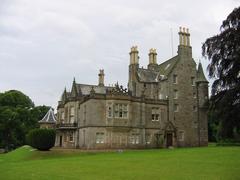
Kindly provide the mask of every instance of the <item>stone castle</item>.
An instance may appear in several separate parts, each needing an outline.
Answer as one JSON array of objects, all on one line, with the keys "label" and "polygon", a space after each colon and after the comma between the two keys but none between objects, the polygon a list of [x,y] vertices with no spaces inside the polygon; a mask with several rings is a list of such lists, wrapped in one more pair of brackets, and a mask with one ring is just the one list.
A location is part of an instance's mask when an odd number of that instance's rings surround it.
[{"label": "stone castle", "polygon": [[188,29],[180,28],[179,35],[179,43],[177,55],[166,61],[160,64],[157,63],[157,56],[156,49],[150,49],[149,54],[149,63],[146,69],[139,67],[139,61],[138,50],[136,46],[132,47],[130,53],[129,75],[128,88],[126,89],[117,84],[114,86],[104,86],[104,70],[100,70],[98,85],[78,84],[74,78],[70,93],[65,89],[58,104],[57,111],[57,119],[56,128],[57,132],[56,141],[56,146],[71,148],[98,149],[105,148],[149,148],[166,147],[207,146],[208,142],[207,112],[208,92],[208,82],[204,75],[201,63],[198,64],[198,68],[192,56],[192,49],[190,45],[190,35]]}]

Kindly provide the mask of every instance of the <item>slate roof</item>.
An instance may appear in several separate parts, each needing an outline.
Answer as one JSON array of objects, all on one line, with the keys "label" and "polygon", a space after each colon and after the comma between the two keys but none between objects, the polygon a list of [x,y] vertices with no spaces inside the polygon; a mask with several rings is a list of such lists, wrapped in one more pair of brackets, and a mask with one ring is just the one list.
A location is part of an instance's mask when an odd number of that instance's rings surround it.
[{"label": "slate roof", "polygon": [[176,56],[166,61],[158,66],[158,70],[156,71],[154,71],[146,69],[140,68],[137,73],[138,77],[141,82],[157,82],[166,78],[172,70],[177,62],[178,62],[178,56]]},{"label": "slate roof", "polygon": [[38,122],[40,123],[56,123],[56,118],[54,114],[54,112],[52,108],[49,109],[49,110],[43,118],[43,119]]},{"label": "slate roof", "polygon": [[208,82],[204,74],[201,62],[200,62],[198,66],[197,75],[197,81],[200,82]]},{"label": "slate roof", "polygon": [[138,70],[137,74],[140,81],[145,82],[158,82],[158,72],[156,72],[146,69],[138,69]]},{"label": "slate roof", "polygon": [[171,72],[175,65],[178,61],[178,56],[174,56],[174,57],[160,64],[159,65],[159,70],[160,74],[165,75],[163,76],[168,76],[170,72]]}]

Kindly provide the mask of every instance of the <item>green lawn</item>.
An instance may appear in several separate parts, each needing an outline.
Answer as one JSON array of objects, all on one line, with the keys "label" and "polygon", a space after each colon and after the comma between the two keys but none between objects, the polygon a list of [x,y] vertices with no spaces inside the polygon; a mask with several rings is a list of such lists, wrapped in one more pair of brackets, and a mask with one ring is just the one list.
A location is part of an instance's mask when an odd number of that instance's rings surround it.
[{"label": "green lawn", "polygon": [[54,150],[46,152],[33,151],[30,147],[24,146],[10,153],[0,155],[0,179],[3,180],[12,179],[16,180],[21,179],[89,179],[107,179],[111,180],[120,179],[145,179],[149,180],[156,179],[194,179],[240,179],[240,147],[219,147],[189,148],[170,149],[123,151],[123,153],[111,152],[85,152],[65,150],[65,151]]}]

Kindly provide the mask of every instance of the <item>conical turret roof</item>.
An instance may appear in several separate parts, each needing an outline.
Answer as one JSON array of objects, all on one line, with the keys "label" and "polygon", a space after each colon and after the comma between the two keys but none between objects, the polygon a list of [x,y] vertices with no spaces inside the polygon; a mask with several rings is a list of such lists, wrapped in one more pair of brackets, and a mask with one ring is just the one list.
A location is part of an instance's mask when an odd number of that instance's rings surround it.
[{"label": "conical turret roof", "polygon": [[54,112],[52,108],[49,109],[49,110],[43,118],[43,119],[38,122],[40,123],[56,123],[56,118],[54,114]]},{"label": "conical turret roof", "polygon": [[200,82],[207,82],[208,84],[208,82],[204,74],[201,62],[200,61],[198,65],[197,76],[197,80],[195,81]]}]

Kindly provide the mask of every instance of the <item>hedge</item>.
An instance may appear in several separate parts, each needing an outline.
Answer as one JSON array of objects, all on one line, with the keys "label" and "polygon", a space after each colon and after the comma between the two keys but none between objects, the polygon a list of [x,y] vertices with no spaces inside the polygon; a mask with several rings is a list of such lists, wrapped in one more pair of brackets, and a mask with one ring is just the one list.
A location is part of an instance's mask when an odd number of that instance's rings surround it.
[{"label": "hedge", "polygon": [[56,133],[54,129],[34,129],[30,131],[27,136],[27,140],[28,144],[34,148],[38,149],[39,150],[44,151],[48,150],[54,146],[55,142]]}]

